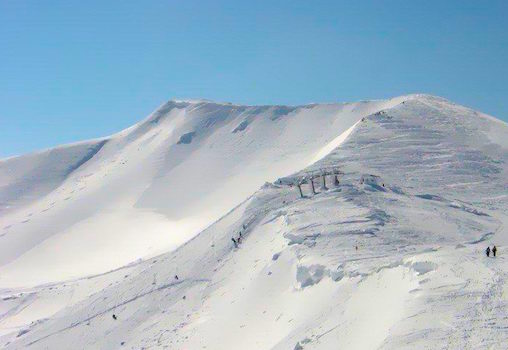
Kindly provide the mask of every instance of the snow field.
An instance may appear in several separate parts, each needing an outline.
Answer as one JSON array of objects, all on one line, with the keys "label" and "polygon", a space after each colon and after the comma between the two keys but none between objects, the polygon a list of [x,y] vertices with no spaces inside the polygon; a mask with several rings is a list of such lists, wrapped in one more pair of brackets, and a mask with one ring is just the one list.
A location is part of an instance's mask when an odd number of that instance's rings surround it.
[{"label": "snow field", "polygon": [[[98,154],[97,161],[128,148],[140,158],[119,158],[122,168],[92,182],[94,175],[86,177],[92,192],[89,201],[71,208],[73,201],[66,201],[67,215],[88,208],[84,203],[94,203],[101,208],[69,233],[68,249],[77,244],[90,253],[106,237],[96,234],[87,245],[76,238],[90,223],[98,232],[103,225],[128,233],[136,224],[128,218],[148,215],[142,225],[156,231],[150,223],[172,221],[186,220],[203,225],[172,237],[172,245],[159,241],[156,247],[166,253],[133,261],[134,253],[117,264],[105,263],[112,272],[82,267],[68,255],[63,259],[80,277],[40,285],[28,263],[17,283],[1,285],[0,345],[8,349],[71,348],[75,344],[88,349],[340,349],[504,349],[508,343],[508,267],[505,255],[508,153],[498,134],[508,134],[507,125],[437,97],[418,95],[381,102],[303,107],[245,107],[220,104],[173,102],[107,143]],[[290,180],[327,166],[344,170],[339,183],[312,195],[308,184],[303,184],[304,199]],[[35,244],[35,248],[65,243],[52,233]],[[22,261],[23,255],[0,267],[0,279]],[[499,257],[485,258],[484,247],[498,245]],[[182,134],[198,130],[189,143],[176,145]],[[322,123],[340,124],[339,115],[349,121],[327,133]],[[139,247],[139,258],[149,250],[150,235]],[[139,145],[153,148],[146,162]],[[241,233],[243,238],[236,249],[231,240]],[[188,117],[205,110],[211,118]],[[47,259],[42,253],[26,261]],[[100,218],[107,207],[112,218]],[[171,129],[173,116],[181,123]],[[1,219],[18,216],[15,210]],[[253,117],[249,108],[265,117]],[[224,110],[239,108],[225,117]],[[81,174],[88,175],[88,161]]]}]

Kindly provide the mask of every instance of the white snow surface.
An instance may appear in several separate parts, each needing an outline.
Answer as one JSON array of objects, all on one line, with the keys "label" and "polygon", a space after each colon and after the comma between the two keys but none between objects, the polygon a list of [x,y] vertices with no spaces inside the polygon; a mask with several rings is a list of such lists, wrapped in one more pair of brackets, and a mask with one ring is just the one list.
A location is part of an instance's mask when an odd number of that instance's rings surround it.
[{"label": "white snow surface", "polygon": [[[423,95],[410,95],[382,101],[298,106],[242,106],[198,100],[169,101],[139,124],[109,137],[60,147],[0,161],[0,347],[11,349],[508,349],[508,226],[508,124],[438,97]],[[340,183],[335,186],[332,175],[315,180],[317,194],[312,194],[309,184],[303,184],[304,199],[292,184],[297,178],[326,169],[341,169]],[[499,256],[487,258],[483,249],[496,243]],[[243,235],[237,248],[230,239]]]},{"label": "white snow surface", "polygon": [[180,246],[247,198],[264,183],[292,173],[306,166],[327,143],[366,115],[397,104],[400,99],[365,103],[295,107],[277,106],[247,107],[205,102],[168,102],[141,123],[108,138],[52,149],[39,153],[8,159],[0,163],[0,225],[2,243],[0,247],[0,286],[22,286],[35,285],[102,273],[124,266],[138,259],[151,257]]}]

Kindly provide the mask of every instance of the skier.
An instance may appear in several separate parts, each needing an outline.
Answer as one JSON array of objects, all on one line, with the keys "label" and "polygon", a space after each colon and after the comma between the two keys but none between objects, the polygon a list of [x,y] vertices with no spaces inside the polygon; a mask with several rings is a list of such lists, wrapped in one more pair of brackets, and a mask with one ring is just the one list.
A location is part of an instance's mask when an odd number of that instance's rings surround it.
[{"label": "skier", "polygon": [[178,274],[177,276],[176,274],[174,278],[177,280],[179,280]]},{"label": "skier", "polygon": [[238,243],[241,243],[241,241],[243,237],[242,236],[242,232],[241,231],[239,232]]},{"label": "skier", "polygon": [[112,318],[115,320],[117,320],[117,316],[114,314],[113,313]]},{"label": "skier", "polygon": [[495,245],[492,249],[493,257],[497,257],[496,256],[497,249]]},{"label": "skier", "polygon": [[238,244],[234,237],[232,237],[231,239],[233,242],[236,249],[238,246]]},{"label": "skier", "polygon": [[487,257],[491,256],[490,255],[490,247],[487,247],[486,252]]}]

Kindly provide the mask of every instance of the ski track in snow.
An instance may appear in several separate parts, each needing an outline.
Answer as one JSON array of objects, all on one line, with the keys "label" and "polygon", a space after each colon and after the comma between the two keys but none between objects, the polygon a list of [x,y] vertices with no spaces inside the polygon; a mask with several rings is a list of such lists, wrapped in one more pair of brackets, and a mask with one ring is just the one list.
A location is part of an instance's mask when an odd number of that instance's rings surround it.
[{"label": "ski track in snow", "polygon": [[[0,162],[0,347],[8,349],[338,349],[506,349],[508,345],[508,265],[507,253],[508,141],[508,125],[434,96],[412,95],[385,101],[295,107],[273,106],[240,106],[199,101],[170,101],[145,120],[109,138],[79,143]],[[302,184],[303,199],[293,181],[326,168],[341,168],[340,184],[336,185],[332,175],[314,181],[317,194],[312,194],[309,183]],[[484,248],[497,244],[498,258],[486,258]],[[243,236],[237,249],[230,240],[241,232]]]}]

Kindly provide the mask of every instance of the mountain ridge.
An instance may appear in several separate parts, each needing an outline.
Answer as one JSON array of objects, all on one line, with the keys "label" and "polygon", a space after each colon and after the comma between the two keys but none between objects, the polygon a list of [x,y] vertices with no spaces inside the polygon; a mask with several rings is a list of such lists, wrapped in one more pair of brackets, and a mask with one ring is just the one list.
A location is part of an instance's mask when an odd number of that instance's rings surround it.
[{"label": "mountain ridge", "polygon": [[128,131],[146,122],[150,122],[154,117],[154,115],[165,108],[170,105],[175,107],[177,106],[200,105],[207,104],[221,106],[226,106],[248,108],[270,108],[277,107],[304,108],[309,108],[315,106],[338,106],[358,103],[379,102],[395,99],[413,99],[424,98],[438,100],[459,106],[478,113],[479,117],[487,118],[503,124],[507,124],[507,122],[493,116],[479,112],[470,107],[466,107],[458,104],[446,98],[436,95],[424,93],[411,93],[413,94],[402,95],[386,99],[380,99],[362,100],[350,102],[314,102],[303,104],[292,105],[276,104],[246,104],[216,101],[204,98],[200,99],[189,98],[189,99],[172,98],[163,103],[146,117],[130,126],[107,136],[100,136],[89,139],[81,140],[48,147],[21,154],[9,156],[4,158],[0,158],[0,162],[6,161],[15,158],[27,156],[46,152],[63,147],[79,145],[85,143],[94,143],[109,139],[117,135]]},{"label": "mountain ridge", "polygon": [[[0,307],[7,312],[0,316],[0,344],[8,348],[70,348],[78,338],[82,347],[103,349],[126,348],[291,349],[389,349],[502,348],[508,339],[499,329],[508,328],[508,302],[503,291],[508,282],[508,261],[503,253],[508,242],[508,149],[506,124],[479,117],[481,113],[430,95],[412,98],[338,105],[318,105],[303,109],[239,108],[221,105],[199,104],[163,109],[134,126],[115,135],[92,157],[59,183],[42,183],[27,174],[25,183],[6,182],[14,191],[28,184],[37,189],[23,199],[11,191],[13,207],[0,211]],[[63,169],[77,160],[58,154],[45,162]],[[500,254],[495,260],[484,258],[484,246],[497,244]],[[7,176],[0,166],[0,199],[7,198],[1,184]],[[323,169],[337,170],[339,183]],[[294,184],[303,179],[301,196]],[[76,148],[80,157],[88,148]]]},{"label": "mountain ridge", "polygon": [[[166,103],[142,121],[109,137],[62,146],[0,162],[0,227],[6,251],[2,254],[3,270],[8,266],[10,278],[20,274],[14,272],[34,259],[29,257],[61,244],[69,245],[69,251],[76,251],[76,246],[94,244],[97,254],[105,254],[113,248],[109,264],[98,263],[105,258],[96,257],[97,265],[86,270],[91,274],[101,273],[132,262],[141,256],[146,257],[171,249],[199,232],[249,196],[265,182],[293,172],[311,162],[324,146],[365,116],[398,103],[400,98],[390,100],[347,104],[315,105],[303,108],[276,106],[237,107],[212,103]],[[44,269],[47,275],[62,278],[77,278],[76,274],[62,271],[62,261],[70,261],[80,266],[80,255],[54,251],[53,256],[67,256],[57,264],[55,258],[43,259],[54,264]],[[142,247],[140,251],[126,242],[121,250],[115,247],[115,238],[121,233],[130,232],[127,236]],[[144,216],[150,235],[140,242],[137,232]],[[184,187],[170,185],[184,181],[194,184],[191,193]],[[207,169],[207,177],[213,186],[201,180],[201,168]],[[183,230],[187,234],[170,237],[166,232]],[[237,189],[225,199],[221,193],[229,188]],[[28,269],[34,271],[32,276],[42,276],[37,265]],[[38,283],[52,282],[51,277],[44,281],[37,277]],[[109,237],[105,246],[101,235]],[[127,258],[117,260],[116,255]],[[0,284],[2,276],[0,265]]]}]

